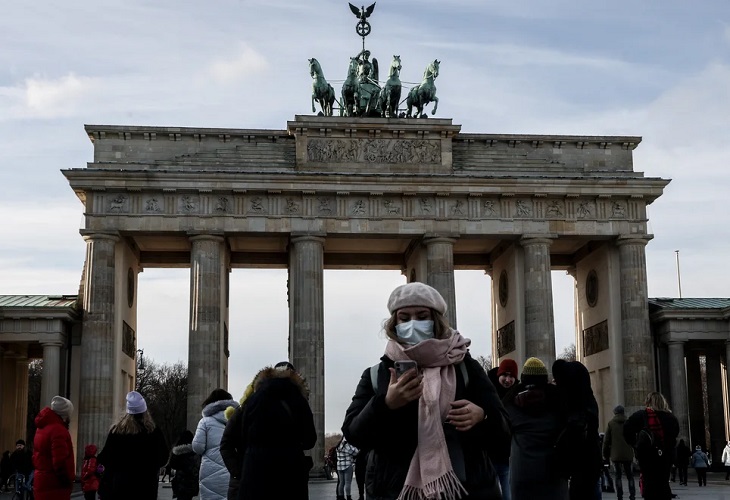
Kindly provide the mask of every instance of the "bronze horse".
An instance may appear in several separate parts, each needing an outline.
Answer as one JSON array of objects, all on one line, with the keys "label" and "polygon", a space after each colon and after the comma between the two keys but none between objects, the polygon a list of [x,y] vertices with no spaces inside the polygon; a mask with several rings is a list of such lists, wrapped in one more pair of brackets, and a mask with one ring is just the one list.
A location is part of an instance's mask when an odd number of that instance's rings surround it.
[{"label": "bronze horse", "polygon": [[359,105],[357,101],[358,85],[357,70],[358,72],[358,60],[354,58],[350,58],[347,77],[343,84],[341,92],[342,101],[340,107],[340,115],[350,116],[356,116]]},{"label": "bronze horse", "polygon": [[315,100],[319,103],[323,116],[332,116],[333,110],[333,106],[335,99],[335,92],[332,86],[326,80],[319,62],[314,58],[309,59],[310,73],[313,79],[312,92],[312,112],[316,112],[315,105]]},{"label": "bronze horse", "polygon": [[434,107],[431,113],[433,115],[436,113],[438,102],[434,80],[438,77],[440,61],[435,60],[426,67],[424,73],[423,82],[410,90],[406,101],[407,107],[407,117],[412,117],[412,106],[417,109],[416,117],[421,117],[423,113],[423,109],[425,105],[431,102],[435,103]]},{"label": "bronze horse", "polygon": [[402,67],[399,55],[394,55],[389,70],[388,79],[379,97],[379,108],[383,117],[397,117],[398,106],[400,102],[401,92],[401,83],[399,76]]}]

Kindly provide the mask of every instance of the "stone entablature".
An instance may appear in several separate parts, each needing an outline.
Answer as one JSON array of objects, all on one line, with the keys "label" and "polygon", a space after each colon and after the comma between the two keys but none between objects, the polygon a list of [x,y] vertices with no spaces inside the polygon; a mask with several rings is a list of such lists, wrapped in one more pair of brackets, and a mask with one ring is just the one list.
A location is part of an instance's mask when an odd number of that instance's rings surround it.
[{"label": "stone entablature", "polygon": [[86,125],[86,131],[95,146],[93,168],[116,169],[123,163],[127,169],[160,170],[243,171],[253,173],[284,172],[333,172],[360,173],[366,164],[368,173],[407,174],[444,174],[463,173],[478,177],[512,177],[525,174],[551,177],[582,176],[635,178],[643,175],[633,172],[632,152],[642,139],[634,136],[581,136],[460,133],[460,125],[453,125],[451,119],[360,119],[356,121],[341,117],[320,117],[298,116],[287,124],[287,130],[223,129],[200,128]]}]

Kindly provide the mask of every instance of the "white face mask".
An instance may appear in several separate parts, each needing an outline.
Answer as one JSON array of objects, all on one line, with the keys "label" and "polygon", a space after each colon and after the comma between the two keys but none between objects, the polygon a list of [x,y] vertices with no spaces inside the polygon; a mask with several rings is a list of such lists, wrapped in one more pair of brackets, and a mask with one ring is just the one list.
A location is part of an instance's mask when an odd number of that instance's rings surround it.
[{"label": "white face mask", "polygon": [[407,322],[398,324],[396,326],[396,332],[399,339],[409,344],[417,344],[424,340],[432,339],[434,335],[434,322],[431,320],[412,320]]}]

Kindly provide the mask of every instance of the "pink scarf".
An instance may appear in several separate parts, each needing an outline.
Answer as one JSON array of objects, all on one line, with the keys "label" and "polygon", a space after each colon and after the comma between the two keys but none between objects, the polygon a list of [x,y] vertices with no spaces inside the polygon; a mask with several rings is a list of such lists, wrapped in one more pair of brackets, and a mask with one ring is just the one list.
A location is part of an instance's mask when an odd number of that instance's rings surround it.
[{"label": "pink scarf", "polygon": [[456,371],[453,364],[461,362],[464,358],[471,341],[460,335],[456,330],[452,330],[450,337],[445,339],[429,339],[409,347],[392,340],[388,341],[384,354],[393,361],[397,361],[410,359],[416,361],[423,376],[423,392],[418,404],[418,445],[411,461],[403,489],[397,500],[456,499],[467,493],[453,470],[442,426],[446,419],[456,392]]}]

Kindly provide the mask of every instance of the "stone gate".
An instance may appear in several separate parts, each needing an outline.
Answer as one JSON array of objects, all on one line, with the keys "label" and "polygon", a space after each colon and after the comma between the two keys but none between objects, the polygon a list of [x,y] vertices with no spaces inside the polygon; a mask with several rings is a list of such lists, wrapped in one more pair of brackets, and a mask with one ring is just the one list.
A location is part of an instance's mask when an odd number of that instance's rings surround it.
[{"label": "stone gate", "polygon": [[85,167],[62,171],[84,205],[85,223],[81,232],[87,244],[78,380],[70,395],[78,404],[79,442],[102,442],[111,423],[123,408],[124,394],[133,387],[136,350],[137,275],[145,267],[190,267],[190,295],[188,428],[196,427],[200,403],[214,387],[227,387],[229,333],[238,329],[229,323],[228,274],[233,267],[277,267],[289,269],[289,358],[308,380],[319,441],[312,455],[318,464],[324,453],[324,378],[323,269],[400,269],[409,281],[424,281],[438,289],[448,301],[450,322],[455,325],[454,269],[481,269],[493,275],[493,341],[496,358],[511,357],[522,363],[527,356],[540,356],[549,367],[555,357],[551,270],[565,269],[575,277],[577,347],[581,358],[590,370],[602,414],[620,402],[633,410],[655,386],[647,297],[645,247],[649,239],[646,207],[661,195],[669,180],[647,177],[633,169],[632,153],[640,137],[512,135],[463,133],[450,119],[399,119],[296,116],[284,130],[224,129],[87,125],[86,130],[94,145],[94,159]]}]

